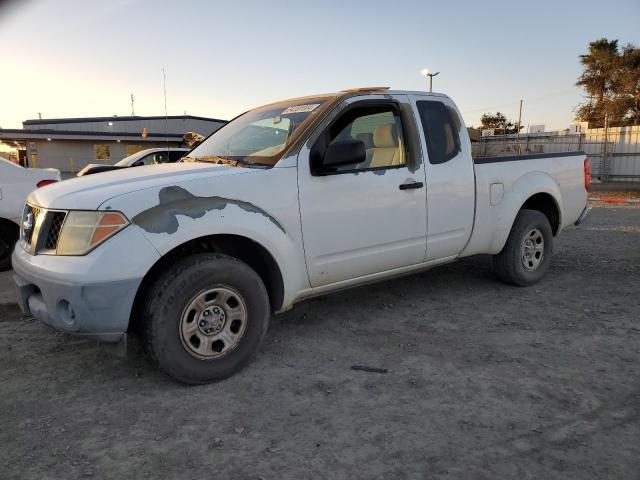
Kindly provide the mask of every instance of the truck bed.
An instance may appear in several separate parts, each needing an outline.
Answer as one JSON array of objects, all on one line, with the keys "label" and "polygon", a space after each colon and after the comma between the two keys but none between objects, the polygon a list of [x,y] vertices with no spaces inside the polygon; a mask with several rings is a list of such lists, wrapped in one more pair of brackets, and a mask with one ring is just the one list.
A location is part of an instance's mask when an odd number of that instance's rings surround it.
[{"label": "truck bed", "polygon": [[583,155],[581,156],[586,156],[585,151],[570,151],[572,152],[550,153],[532,154],[512,155],[490,156],[481,156],[473,157],[474,164],[480,164],[515,161],[530,160],[536,160],[552,158],[556,158],[576,156]]},{"label": "truck bed", "polygon": [[580,218],[586,202],[587,192],[585,188],[584,163],[586,156],[584,152],[567,152],[563,153],[512,155],[473,158],[475,170],[476,186],[476,208],[472,236],[461,256],[484,253],[497,254],[503,248],[516,215],[526,200],[531,197],[531,192],[541,195],[547,195],[554,199],[560,216],[556,235],[565,227],[571,225]]}]

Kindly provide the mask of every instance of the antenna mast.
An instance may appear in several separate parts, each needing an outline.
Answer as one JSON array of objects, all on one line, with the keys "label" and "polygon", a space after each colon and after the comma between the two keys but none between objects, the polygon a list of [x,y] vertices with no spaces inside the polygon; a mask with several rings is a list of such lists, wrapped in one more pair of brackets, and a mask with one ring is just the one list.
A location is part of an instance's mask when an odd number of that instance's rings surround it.
[{"label": "antenna mast", "polygon": [[165,118],[165,138],[167,145],[167,152],[169,149],[168,128],[168,124],[167,103],[166,80],[166,78],[165,71],[164,67],[162,68],[163,78],[164,102]]}]

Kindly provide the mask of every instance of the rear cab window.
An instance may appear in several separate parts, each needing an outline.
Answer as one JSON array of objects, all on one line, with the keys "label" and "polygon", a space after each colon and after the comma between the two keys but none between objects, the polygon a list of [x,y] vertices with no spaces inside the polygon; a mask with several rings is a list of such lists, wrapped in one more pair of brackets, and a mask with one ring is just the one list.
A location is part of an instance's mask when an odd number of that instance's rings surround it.
[{"label": "rear cab window", "polygon": [[443,164],[454,158],[461,151],[461,147],[459,133],[461,123],[457,113],[453,108],[446,105],[442,101],[420,100],[416,104],[424,134],[430,164]]}]

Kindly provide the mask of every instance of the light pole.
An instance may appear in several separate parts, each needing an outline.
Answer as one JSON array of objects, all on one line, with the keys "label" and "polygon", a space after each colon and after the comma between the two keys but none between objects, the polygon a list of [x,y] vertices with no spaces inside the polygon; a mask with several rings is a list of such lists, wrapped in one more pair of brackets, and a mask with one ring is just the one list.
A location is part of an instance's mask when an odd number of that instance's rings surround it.
[{"label": "light pole", "polygon": [[427,69],[426,68],[421,70],[422,75],[426,77],[428,77],[429,91],[430,92],[432,92],[432,87],[433,77],[438,75],[441,72],[432,73]]}]

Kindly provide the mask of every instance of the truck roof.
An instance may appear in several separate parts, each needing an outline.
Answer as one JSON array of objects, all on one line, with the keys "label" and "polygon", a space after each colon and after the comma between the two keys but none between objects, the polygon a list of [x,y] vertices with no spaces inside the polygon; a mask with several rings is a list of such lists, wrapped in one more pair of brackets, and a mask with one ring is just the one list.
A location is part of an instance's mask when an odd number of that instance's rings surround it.
[{"label": "truck roof", "polygon": [[354,96],[376,93],[382,93],[402,95],[409,95],[407,94],[415,95],[441,97],[447,97],[446,94],[434,92],[403,90],[392,90],[388,87],[355,87],[335,92],[316,94],[299,97],[295,97],[284,99],[264,105],[262,106],[268,106],[275,105],[286,102],[301,101],[309,101],[315,99],[325,99],[329,98],[338,99]]},{"label": "truck roof", "polygon": [[405,90],[395,90],[388,87],[356,87],[342,90],[335,95],[347,95],[357,93],[383,93],[381,92],[392,94],[411,94],[433,96],[437,96],[442,97],[447,95],[441,93],[433,92]]}]

